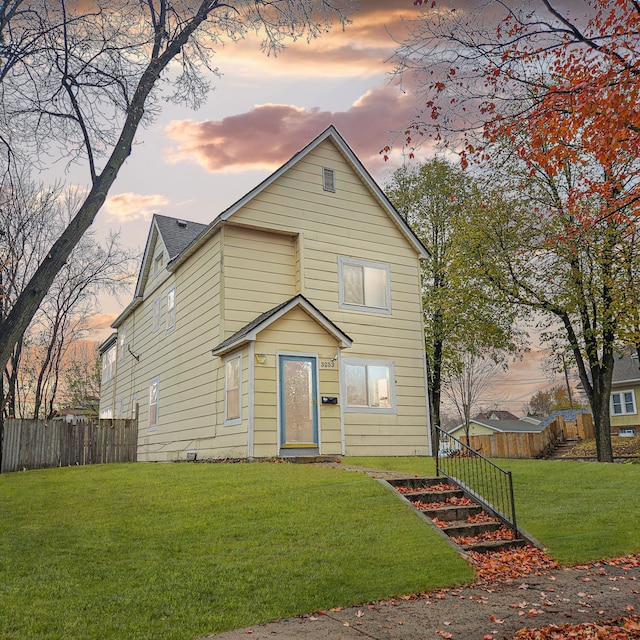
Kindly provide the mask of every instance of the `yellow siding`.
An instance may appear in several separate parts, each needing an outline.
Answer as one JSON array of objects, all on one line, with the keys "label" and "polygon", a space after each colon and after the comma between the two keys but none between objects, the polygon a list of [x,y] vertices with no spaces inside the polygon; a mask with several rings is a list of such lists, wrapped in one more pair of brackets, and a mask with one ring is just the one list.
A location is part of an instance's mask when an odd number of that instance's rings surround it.
[{"label": "yellow siding", "polygon": [[[219,298],[220,264],[218,238],[214,237],[182,266],[176,274],[169,274],[145,294],[143,302],[124,322],[131,350],[141,358],[137,363],[130,353],[118,365],[116,396],[122,395],[131,407],[134,393],[139,405],[139,460],[158,461],[184,459],[188,450],[197,450],[199,457],[220,457],[220,448],[246,456],[246,422],[244,435],[231,437],[223,430],[218,405],[222,397],[218,378],[222,375],[210,351],[220,341]],[[149,433],[149,383],[159,377],[158,429]],[[176,288],[176,324],[174,330],[166,331],[166,293],[174,284]],[[162,300],[162,326],[153,331],[153,301],[159,294]]]},{"label": "yellow siding", "polygon": [[[428,454],[428,442],[419,277],[419,261],[416,252],[350,165],[332,144],[327,141],[302,159],[291,169],[234,215],[234,223],[278,229],[284,233],[299,233],[296,255],[300,291],[316,306],[354,340],[353,348],[343,351],[343,358],[366,358],[393,361],[395,365],[397,414],[346,413],[345,419],[347,454],[358,455],[394,454],[401,455]],[[338,295],[338,260],[340,256],[390,264],[392,315],[340,309]],[[322,186],[322,167],[334,168],[336,179],[336,193],[324,192]],[[274,305],[287,298],[283,291]]]},{"label": "yellow siding", "polygon": [[264,312],[269,310],[296,294],[296,237],[231,226],[226,226],[224,230],[224,280],[225,320],[224,327],[225,337],[230,336]]}]

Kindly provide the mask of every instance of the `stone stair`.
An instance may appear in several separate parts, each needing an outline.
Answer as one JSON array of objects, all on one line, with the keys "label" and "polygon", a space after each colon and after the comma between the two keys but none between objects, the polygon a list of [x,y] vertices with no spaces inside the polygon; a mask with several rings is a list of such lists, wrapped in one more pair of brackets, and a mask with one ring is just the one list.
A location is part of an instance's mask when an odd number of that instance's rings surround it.
[{"label": "stone stair", "polygon": [[579,438],[565,440],[559,443],[547,457],[549,459],[553,459],[562,458],[569,452],[574,448],[574,446],[580,442]]},{"label": "stone stair", "polygon": [[493,514],[488,512],[451,481],[441,477],[412,477],[386,480],[390,485],[427,517],[463,551],[473,551],[481,553],[526,545],[528,541],[523,535],[516,536],[511,528],[507,527]]}]

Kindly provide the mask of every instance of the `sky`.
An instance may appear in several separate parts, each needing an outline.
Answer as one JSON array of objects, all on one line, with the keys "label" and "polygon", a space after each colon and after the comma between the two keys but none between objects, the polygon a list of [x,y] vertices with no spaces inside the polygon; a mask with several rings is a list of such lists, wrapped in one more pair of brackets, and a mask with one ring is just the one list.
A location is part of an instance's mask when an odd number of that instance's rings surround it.
[{"label": "sky", "polygon": [[[261,54],[256,38],[218,48],[214,61],[222,75],[212,78],[213,89],[205,105],[196,111],[166,103],[159,117],[149,126],[138,132],[132,154],[122,169],[94,225],[99,236],[119,230],[125,244],[143,251],[152,215],[156,213],[207,224],[276,169],[329,125],[334,124],[381,187],[403,160],[399,145],[387,163],[379,152],[413,116],[416,98],[392,79],[393,65],[389,59],[406,32],[406,21],[416,18],[421,10],[410,0],[363,0],[343,32],[338,24],[330,33],[308,44],[305,40],[291,45],[276,57]],[[522,408],[536,390],[549,385],[549,378],[540,370],[541,352],[536,347],[496,381],[495,398],[500,407],[522,416]],[[101,312],[93,319],[94,339],[102,340],[111,333],[110,324],[131,299],[128,295],[119,300],[104,298]],[[435,154],[432,148],[423,147],[416,160]]]}]

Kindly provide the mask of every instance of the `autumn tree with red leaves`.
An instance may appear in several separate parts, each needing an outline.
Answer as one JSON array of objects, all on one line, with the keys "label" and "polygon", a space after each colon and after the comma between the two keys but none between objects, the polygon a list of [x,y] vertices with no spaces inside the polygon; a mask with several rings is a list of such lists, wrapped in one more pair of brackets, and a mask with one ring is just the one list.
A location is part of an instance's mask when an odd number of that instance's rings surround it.
[{"label": "autumn tree with red leaves", "polygon": [[640,345],[636,288],[638,268],[637,232],[640,194],[640,36],[640,5],[632,0],[591,0],[582,6],[582,13],[563,11],[549,0],[525,4],[496,2],[461,11],[432,2],[410,26],[406,40],[397,53],[397,71],[400,77],[411,75],[418,85],[423,107],[405,134],[408,146],[430,138],[459,152],[462,165],[478,167],[502,178],[497,196],[505,201],[492,216],[480,205],[477,225],[485,225],[477,239],[475,258],[483,258],[485,275],[502,301],[540,315],[563,332],[594,415],[598,460],[611,461],[609,401],[615,349],[626,344]]}]

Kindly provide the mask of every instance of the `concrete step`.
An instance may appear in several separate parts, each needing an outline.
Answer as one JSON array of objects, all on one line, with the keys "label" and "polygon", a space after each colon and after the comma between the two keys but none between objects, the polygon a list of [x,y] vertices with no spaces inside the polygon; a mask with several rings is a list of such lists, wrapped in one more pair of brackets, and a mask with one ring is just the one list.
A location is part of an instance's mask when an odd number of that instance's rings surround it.
[{"label": "concrete step", "polygon": [[492,532],[497,530],[502,526],[502,522],[496,521],[494,522],[471,523],[461,522],[455,522],[450,526],[441,528],[449,537],[476,536],[486,532]]},{"label": "concrete step", "polygon": [[461,548],[466,551],[473,551],[479,553],[484,553],[497,551],[510,548],[526,546],[527,542],[524,538],[518,538],[520,539],[508,540],[497,540],[487,541],[466,545],[461,545]]},{"label": "concrete step", "polygon": [[441,521],[450,522],[465,520],[469,517],[479,514],[483,511],[482,507],[478,505],[474,505],[472,506],[449,506],[427,509],[420,509],[421,513],[432,519],[436,518]]}]

